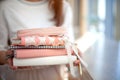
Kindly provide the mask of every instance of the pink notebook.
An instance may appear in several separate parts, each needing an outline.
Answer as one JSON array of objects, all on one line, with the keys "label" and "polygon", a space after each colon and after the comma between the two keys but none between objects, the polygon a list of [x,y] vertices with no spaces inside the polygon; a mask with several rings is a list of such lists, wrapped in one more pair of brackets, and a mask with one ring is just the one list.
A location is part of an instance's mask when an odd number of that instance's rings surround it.
[{"label": "pink notebook", "polygon": [[41,28],[29,29],[23,30],[19,30],[17,33],[18,38],[29,36],[57,36],[55,35],[60,36],[66,34],[66,31],[64,27],[50,27],[46,28]]},{"label": "pink notebook", "polygon": [[[67,53],[66,49],[16,49],[18,50],[14,50],[14,54],[16,58],[29,58],[42,57],[55,56],[67,55]],[[72,51],[72,53],[73,53],[73,52]]]}]

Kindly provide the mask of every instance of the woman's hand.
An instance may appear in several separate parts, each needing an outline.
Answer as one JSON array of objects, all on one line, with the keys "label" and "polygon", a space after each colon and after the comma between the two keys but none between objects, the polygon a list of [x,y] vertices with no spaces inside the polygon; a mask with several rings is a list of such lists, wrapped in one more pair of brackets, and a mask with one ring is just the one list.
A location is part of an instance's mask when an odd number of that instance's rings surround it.
[{"label": "woman's hand", "polygon": [[[77,66],[80,64],[80,60],[78,58],[75,62],[74,60],[74,65]],[[81,58],[82,58],[82,54],[80,50],[78,48],[78,53]]]},{"label": "woman's hand", "polygon": [[73,65],[74,63],[74,66],[78,66],[80,64],[80,60],[75,60],[77,61],[74,61]]},{"label": "woman's hand", "polygon": [[[9,49],[6,53],[6,59],[8,64],[10,68],[14,70],[18,68],[14,66],[13,65],[13,57],[11,55],[14,53],[10,50]],[[11,57],[10,58],[10,56],[11,56]]]},{"label": "woman's hand", "polygon": [[0,65],[3,65],[7,63],[6,56],[6,51],[0,51]]},{"label": "woman's hand", "polygon": [[[21,67],[13,66],[13,57],[9,58],[11,57],[7,58],[7,62],[10,68],[14,70],[21,69],[31,69],[31,66],[23,66]],[[10,50],[8,50],[6,54],[7,55],[12,55],[14,53]]]}]

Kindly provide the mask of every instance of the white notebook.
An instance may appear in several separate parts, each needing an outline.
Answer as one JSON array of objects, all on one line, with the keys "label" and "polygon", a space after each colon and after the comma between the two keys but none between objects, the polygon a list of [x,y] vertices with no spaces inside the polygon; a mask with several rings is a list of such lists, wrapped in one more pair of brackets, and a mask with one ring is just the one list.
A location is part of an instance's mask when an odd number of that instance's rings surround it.
[{"label": "white notebook", "polygon": [[[21,59],[13,58],[13,65],[16,66],[35,66],[48,65],[54,65],[67,64],[69,63],[69,59],[68,56],[53,56],[51,57],[45,57],[37,58],[33,58]],[[73,61],[77,60],[77,57],[75,56],[71,56],[71,60]]]}]

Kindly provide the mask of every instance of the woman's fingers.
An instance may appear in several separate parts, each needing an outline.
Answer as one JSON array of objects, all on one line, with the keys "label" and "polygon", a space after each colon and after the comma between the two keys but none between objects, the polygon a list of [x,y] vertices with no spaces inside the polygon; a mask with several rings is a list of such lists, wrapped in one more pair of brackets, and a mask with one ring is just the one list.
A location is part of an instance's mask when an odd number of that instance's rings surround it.
[{"label": "woman's fingers", "polygon": [[14,70],[18,69],[16,68],[18,67],[13,66],[12,53],[14,53],[10,50],[8,50],[6,54],[7,58],[7,62],[10,68]]},{"label": "woman's fingers", "polygon": [[9,59],[7,60],[10,68],[14,70],[18,69],[17,68],[16,66],[13,66],[13,62],[12,59]]},{"label": "woman's fingers", "polygon": [[74,60],[74,66],[78,66],[80,64],[80,60],[76,60],[75,62]]}]

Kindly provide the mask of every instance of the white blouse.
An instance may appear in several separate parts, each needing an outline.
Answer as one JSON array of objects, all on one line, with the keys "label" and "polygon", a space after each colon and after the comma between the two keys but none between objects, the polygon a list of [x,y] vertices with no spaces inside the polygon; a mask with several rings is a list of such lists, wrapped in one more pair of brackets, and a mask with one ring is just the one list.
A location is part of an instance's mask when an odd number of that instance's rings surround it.
[{"label": "white blouse", "polygon": [[[51,11],[50,10],[48,4],[48,0],[43,0],[39,2],[31,2],[23,0],[4,0],[6,1],[2,1],[0,5],[0,31],[1,29],[0,34],[0,50],[6,50],[6,48],[8,45],[8,39],[12,40],[12,39],[16,37],[16,33],[18,30],[32,28],[43,28],[55,26],[55,22],[50,20],[52,17],[53,19],[54,13]],[[69,36],[71,39],[71,41],[74,41],[73,31],[72,24],[72,14],[70,5],[65,1],[64,2],[63,12],[65,16],[65,18],[64,22],[62,26],[65,26],[67,28]]]}]

